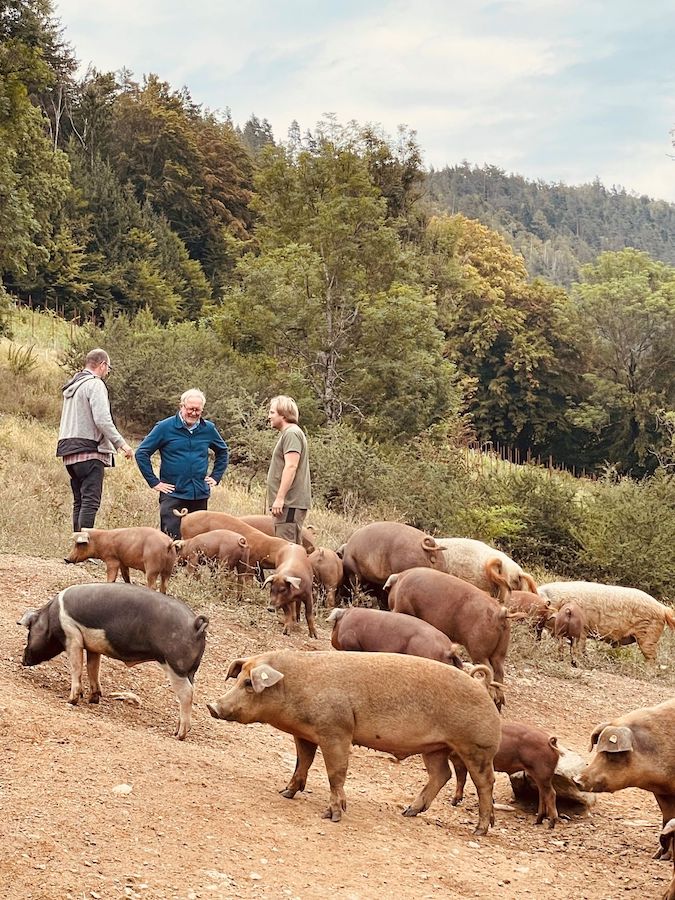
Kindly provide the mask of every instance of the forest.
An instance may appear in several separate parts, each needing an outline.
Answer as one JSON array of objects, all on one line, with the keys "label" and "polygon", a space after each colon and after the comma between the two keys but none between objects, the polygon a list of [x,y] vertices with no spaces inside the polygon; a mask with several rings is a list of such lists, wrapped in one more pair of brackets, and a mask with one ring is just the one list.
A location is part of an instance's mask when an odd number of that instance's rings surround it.
[{"label": "forest", "polygon": [[255,425],[267,398],[280,391],[297,397],[306,430],[319,437],[336,434],[354,457],[396,454],[404,446],[419,458],[470,445],[507,448],[521,459],[548,459],[563,467],[609,477],[642,477],[672,470],[675,455],[675,205],[593,183],[576,187],[541,183],[466,163],[440,171],[426,171],[415,132],[403,127],[392,137],[376,127],[327,117],[308,132],[293,122],[283,140],[273,134],[268,121],[253,114],[243,126],[202,106],[185,87],[172,87],[158,74],[88,71],[83,76],[49,0],[0,0],[0,330],[11,340],[13,311],[25,304],[85,324],[123,367],[126,416],[142,431],[170,410],[186,379],[207,385],[210,408],[241,435],[240,458],[255,458]]}]

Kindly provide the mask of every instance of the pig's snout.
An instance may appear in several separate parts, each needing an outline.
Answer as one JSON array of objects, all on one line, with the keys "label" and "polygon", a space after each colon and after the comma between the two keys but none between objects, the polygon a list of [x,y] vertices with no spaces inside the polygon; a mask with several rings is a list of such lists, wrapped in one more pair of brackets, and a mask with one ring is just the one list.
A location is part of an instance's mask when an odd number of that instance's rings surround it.
[{"label": "pig's snout", "polygon": [[208,710],[210,714],[213,718],[220,719],[221,717],[219,710],[216,704],[213,704],[207,701],[206,705]]}]

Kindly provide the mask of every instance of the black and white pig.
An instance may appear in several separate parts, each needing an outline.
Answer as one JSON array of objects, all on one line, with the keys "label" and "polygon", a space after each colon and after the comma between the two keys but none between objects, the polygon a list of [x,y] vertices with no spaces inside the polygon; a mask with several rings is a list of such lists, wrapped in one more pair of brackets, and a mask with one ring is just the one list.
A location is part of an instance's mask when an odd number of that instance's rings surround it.
[{"label": "black and white pig", "polygon": [[193,612],[183,601],[140,586],[114,583],[96,583],[69,586],[40,608],[27,610],[17,624],[28,627],[28,638],[22,661],[23,666],[34,666],[66,651],[71,671],[71,688],[68,702],[75,706],[82,695],[83,650],[87,651],[87,669],[90,686],[89,703],[98,703],[101,696],[99,672],[101,654],[120,660],[130,667],[145,662],[157,662],[165,671],[181,706],[176,735],[182,741],[190,729],[195,675],[204,652],[208,619]]}]

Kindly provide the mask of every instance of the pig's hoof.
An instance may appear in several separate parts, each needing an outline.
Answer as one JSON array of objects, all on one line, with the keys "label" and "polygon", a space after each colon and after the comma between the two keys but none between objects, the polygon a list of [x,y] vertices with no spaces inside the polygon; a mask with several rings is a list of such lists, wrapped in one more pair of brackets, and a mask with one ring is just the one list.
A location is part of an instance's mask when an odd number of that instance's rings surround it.
[{"label": "pig's hoof", "polygon": [[415,810],[412,806],[408,806],[403,812],[403,816],[408,817],[416,817],[421,810]]},{"label": "pig's hoof", "polygon": [[90,695],[88,700],[89,704],[99,704],[101,697],[101,692],[95,692]]},{"label": "pig's hoof", "polygon": [[341,821],[342,813],[340,809],[333,809],[330,807],[328,807],[321,817],[324,819],[328,819],[336,823]]},{"label": "pig's hoof", "polygon": [[473,834],[476,835],[486,835],[488,830],[487,826],[481,826],[479,825],[474,829]]},{"label": "pig's hoof", "polygon": [[70,698],[68,699],[68,703],[73,706],[77,706],[79,699],[80,698],[76,696],[75,698]]},{"label": "pig's hoof", "polygon": [[463,801],[463,797],[453,797],[451,804],[452,806],[456,806],[460,805]]},{"label": "pig's hoof", "polygon": [[295,795],[296,791],[287,787],[286,789],[280,790],[279,792],[284,798],[289,799],[293,799]]}]

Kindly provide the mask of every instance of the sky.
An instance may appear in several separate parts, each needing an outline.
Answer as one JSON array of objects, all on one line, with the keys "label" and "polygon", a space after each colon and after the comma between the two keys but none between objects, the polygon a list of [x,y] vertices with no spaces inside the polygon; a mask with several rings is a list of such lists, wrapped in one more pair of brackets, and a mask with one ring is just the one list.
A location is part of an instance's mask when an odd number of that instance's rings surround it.
[{"label": "sky", "polygon": [[326,113],[340,121],[378,124],[393,138],[400,124],[416,131],[427,169],[459,164],[494,165],[532,180],[581,184],[599,178],[604,185],[675,202],[675,7],[671,0],[444,0],[237,0],[86,0],[55,0],[55,10],[84,73],[90,65],[103,72],[130,69],[137,80],[152,72],[178,90],[186,85],[194,101],[213,111],[230,110],[233,122],[243,126],[252,113],[270,122],[276,140],[284,141],[292,120],[310,131]]}]

